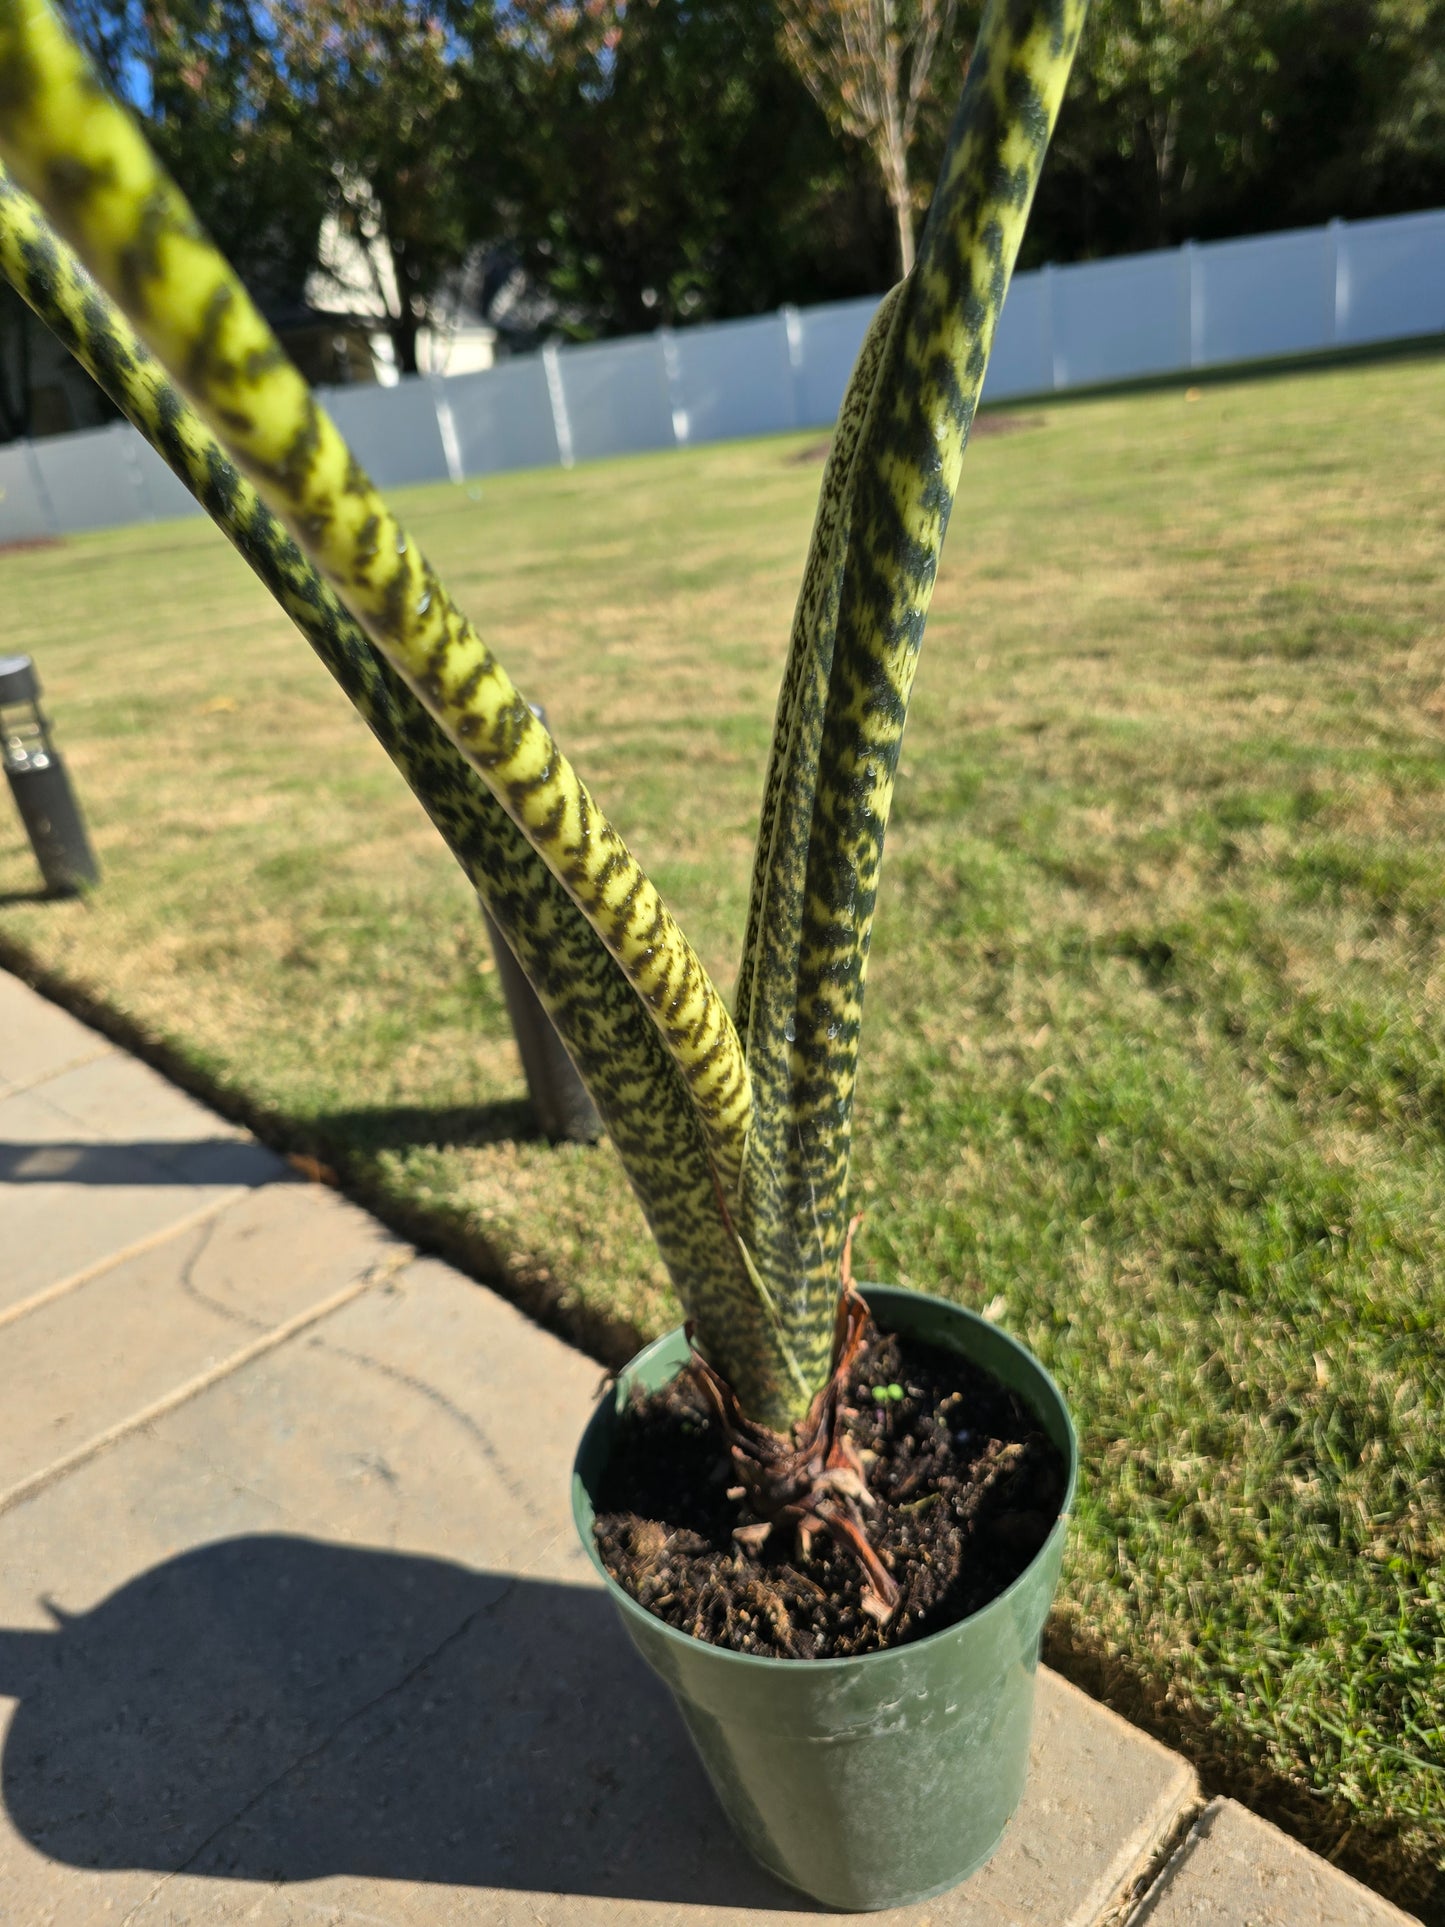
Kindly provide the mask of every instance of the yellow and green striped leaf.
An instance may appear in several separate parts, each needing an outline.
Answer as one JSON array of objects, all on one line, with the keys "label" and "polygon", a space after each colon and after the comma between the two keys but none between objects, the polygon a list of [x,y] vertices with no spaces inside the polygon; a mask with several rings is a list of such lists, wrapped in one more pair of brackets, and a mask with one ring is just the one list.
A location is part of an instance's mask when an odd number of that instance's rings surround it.
[{"label": "yellow and green striped leaf", "polygon": [[758,1248],[786,1240],[752,1215],[766,1182],[781,1195],[801,1268],[794,1287],[800,1325],[814,1331],[836,1293],[847,1210],[846,1192],[862,1003],[882,852],[907,708],[944,535],[993,337],[1082,24],[1086,0],[992,0],[984,18],[915,269],[883,304],[866,339],[839,421],[794,624],[765,795],[737,1008],[754,1093],[740,1231]]},{"label": "yellow and green striped leaf", "polygon": [[0,172],[0,272],[94,377],[207,510],[311,644],[406,779],[535,984],[609,1130],[665,1261],[712,1357],[746,1394],[750,1409],[780,1418],[776,1385],[795,1386],[797,1372],[729,1228],[686,1084],[639,1001],[593,930],[485,785],[367,638],[95,283],[49,228],[33,202]]},{"label": "yellow and green striped leaf", "polygon": [[[401,765],[503,926],[593,1090],[705,1343],[754,1415],[774,1425],[799,1414],[825,1372],[841,1252],[858,1033],[882,848],[912,678],[953,493],[999,312],[1083,17],[1085,0],[990,0],[915,272],[885,301],[859,359],[828,466],[779,707],[734,1024],[670,914],[565,758],[388,510],[121,109],[107,98],[44,0],[0,0],[0,152],[156,353],[151,364],[94,290],[59,303],[62,327],[272,586]],[[319,567],[312,569],[226,458],[225,449]],[[202,427],[161,372],[192,397]]]},{"label": "yellow and green striped leaf", "polygon": [[0,0],[0,157],[72,246],[302,549],[311,555],[373,642],[465,755],[599,934],[646,1006],[685,1078],[725,1199],[736,1197],[751,1101],[740,1043],[723,1001],[650,880],[483,639],[463,615],[366,475],[126,112],[107,94],[46,0]]}]

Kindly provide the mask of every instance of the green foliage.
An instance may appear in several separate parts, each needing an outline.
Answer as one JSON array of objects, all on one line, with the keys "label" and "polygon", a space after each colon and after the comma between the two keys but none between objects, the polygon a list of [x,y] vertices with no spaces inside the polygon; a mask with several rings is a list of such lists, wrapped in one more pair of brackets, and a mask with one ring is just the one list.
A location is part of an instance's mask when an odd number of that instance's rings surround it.
[{"label": "green foliage", "polygon": [[290,0],[271,15],[286,85],[283,98],[301,112],[321,178],[329,183],[328,209],[364,259],[388,264],[392,287],[371,271],[365,292],[384,300],[398,365],[403,373],[417,372],[417,335],[470,247],[463,188],[471,128],[455,46],[440,15],[422,0]]},{"label": "green foliage", "polygon": [[869,228],[872,199],[866,183],[835,145],[819,112],[778,52],[775,0],[651,0],[647,5],[558,6],[554,0],[531,0],[509,11],[505,27],[481,9],[458,23],[472,55],[478,148],[494,141],[498,114],[506,131],[507,179],[468,187],[473,234],[506,247],[560,308],[562,330],[587,335],[635,332],[692,320],[754,314],[788,300],[819,300],[873,291],[888,280],[888,255]]},{"label": "green foliage", "polygon": [[1098,0],[1091,13],[1030,239],[1028,260],[1062,260],[1400,211],[1445,202],[1445,68],[1445,4],[1436,0]]}]

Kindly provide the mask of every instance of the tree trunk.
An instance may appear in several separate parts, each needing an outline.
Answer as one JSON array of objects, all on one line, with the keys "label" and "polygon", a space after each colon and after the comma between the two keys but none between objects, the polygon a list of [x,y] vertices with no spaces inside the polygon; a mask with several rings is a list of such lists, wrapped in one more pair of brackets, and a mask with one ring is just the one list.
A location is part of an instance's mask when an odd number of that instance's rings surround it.
[{"label": "tree trunk", "polygon": [[883,23],[883,45],[879,48],[882,86],[882,157],[886,189],[895,214],[898,233],[901,274],[906,278],[913,268],[915,250],[908,168],[908,144],[901,101],[901,74],[900,43],[896,28],[896,11],[892,0],[885,0]]},{"label": "tree trunk", "polygon": [[422,323],[409,310],[390,322],[389,327],[398,369],[402,375],[412,375],[418,373],[418,339]]},{"label": "tree trunk", "polygon": [[906,157],[896,116],[889,110],[883,130],[881,161],[885,187],[896,221],[902,275],[906,277],[912,269],[915,257],[915,246],[910,187]]},{"label": "tree trunk", "polygon": [[[0,325],[0,437],[7,441],[29,436],[31,428],[32,391],[30,369],[30,341],[28,325],[28,310],[20,298],[6,286],[0,293],[5,305],[9,326]],[[14,356],[9,352],[12,337],[15,345]]]},{"label": "tree trunk", "polygon": [[915,257],[915,246],[912,211],[906,178],[900,192],[891,193],[897,225],[902,276],[906,277],[912,270]]}]

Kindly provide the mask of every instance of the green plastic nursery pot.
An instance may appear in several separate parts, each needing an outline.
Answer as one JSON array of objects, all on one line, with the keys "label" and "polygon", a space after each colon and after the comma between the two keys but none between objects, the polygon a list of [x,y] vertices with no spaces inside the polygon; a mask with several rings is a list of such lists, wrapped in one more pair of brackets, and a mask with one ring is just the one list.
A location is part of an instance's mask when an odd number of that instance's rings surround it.
[{"label": "green plastic nursery pot", "polygon": [[1062,1515],[1034,1560],[1004,1593],[968,1619],[902,1648],[839,1660],[775,1660],[734,1653],[681,1634],[637,1605],[604,1571],[593,1541],[595,1500],[631,1385],[655,1390],[677,1375],[688,1355],[680,1329],[654,1343],[634,1358],[583,1434],[573,1471],[573,1508],[579,1533],[642,1657],[671,1689],[718,1796],[746,1847],[775,1876],[836,1909],[875,1910],[942,1893],[984,1863],[996,1847],[1024,1791],[1040,1639],[1056,1586],[1077,1470],[1077,1441],[1064,1401],[1049,1375],[1018,1342],[963,1308],[899,1289],[868,1286],[863,1291],[881,1327],[926,1344],[953,1349],[1019,1393],[1068,1462]]}]

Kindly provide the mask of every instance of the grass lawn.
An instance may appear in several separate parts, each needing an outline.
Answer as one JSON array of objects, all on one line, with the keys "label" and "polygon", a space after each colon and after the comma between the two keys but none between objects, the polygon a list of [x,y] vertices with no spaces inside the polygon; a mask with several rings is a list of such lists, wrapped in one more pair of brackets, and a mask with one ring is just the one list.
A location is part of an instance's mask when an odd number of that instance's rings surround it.
[{"label": "grass lawn", "polygon": [[[1079,1416],[1086,1468],[1053,1655],[1192,1752],[1209,1773],[1420,1910],[1444,1918],[1445,1746],[1445,359],[1423,358],[1039,407],[975,443],[966,464],[905,748],[869,989],[854,1180],[868,1213],[859,1269],[983,1306],[1043,1354]],[[609,1149],[551,1149],[533,1139],[487,943],[460,874],[347,704],[213,530],[184,524],[106,534],[0,558],[6,649],[34,652],[93,828],[105,884],[89,904],[40,903],[19,824],[0,810],[0,937],[6,958],[94,1000],[279,1141],[326,1157],[356,1189],[605,1351],[677,1314]],[[814,435],[412,492],[404,506],[428,553],[554,726],[725,986],[733,979],[774,693],[819,477]]]}]

